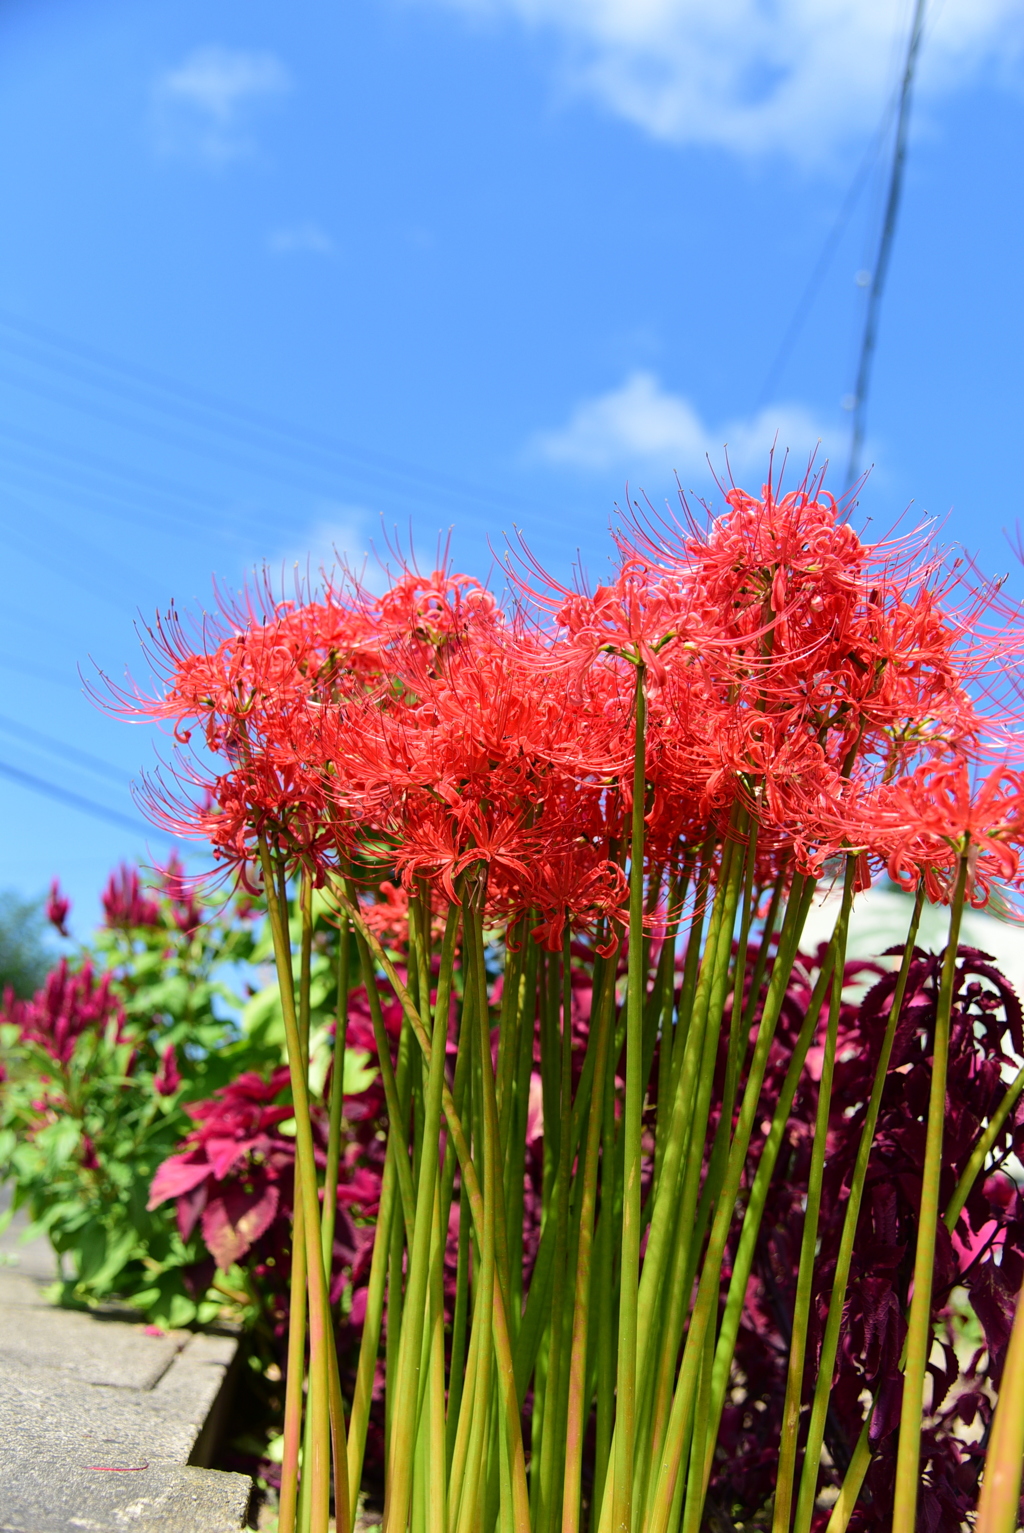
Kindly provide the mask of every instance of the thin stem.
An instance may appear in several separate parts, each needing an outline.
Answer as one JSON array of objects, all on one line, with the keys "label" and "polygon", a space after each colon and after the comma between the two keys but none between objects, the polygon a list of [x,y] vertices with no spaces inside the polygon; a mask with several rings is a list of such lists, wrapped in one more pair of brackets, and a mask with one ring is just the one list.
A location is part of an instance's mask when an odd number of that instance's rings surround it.
[{"label": "thin stem", "polygon": [[614,971],[608,971],[597,1004],[597,1050],[583,1170],[570,1363],[561,1528],[560,1533],[578,1533],[580,1522],[580,1482],[584,1435],[590,1400],[585,1388],[591,1282],[591,1260],[602,1122],[605,1104],[604,1082],[613,1027]]},{"label": "thin stem", "polygon": [[306,1254],[302,1223],[302,1199],[295,1196],[292,1238],[292,1260],[289,1302],[289,1318],[281,1484],[279,1506],[279,1533],[294,1533],[296,1522],[300,1446],[302,1438],[303,1388],[305,1369],[306,1289]]},{"label": "thin stem", "polygon": [[325,1269],[329,1272],[332,1266],[337,1200],[343,1106],[349,976],[350,925],[347,916],[342,912],[339,919],[339,941],[336,978],[337,992],[328,1135],[322,1219]]},{"label": "thin stem", "polygon": [[931,1342],[931,1305],[938,1218],[950,1027],[959,937],[968,868],[967,847],[961,853],[950,915],[949,935],[941,976],[937,1008],[922,1187],[909,1324],[895,1484],[893,1533],[914,1533],[918,1494],[924,1387]]},{"label": "thin stem", "polygon": [[816,1033],[821,1006],[832,977],[836,950],[836,935],[834,931],[814,986],[802,1027],[795,1044],[767,1137],[762,1148],[751,1188],[736,1250],[716,1351],[708,1431],[716,1439],[725,1400],[764,1208],[796,1092],[810,1045]]},{"label": "thin stem", "polygon": [[626,1077],[623,1126],[624,1161],[616,1411],[613,1533],[631,1533],[636,1419],[638,1296],[641,1223],[641,1132],[643,1080],[644,940],[644,819],[646,788],[645,755],[646,698],[644,665],[638,663],[635,690],[635,728],[630,855],[629,943],[627,984]]},{"label": "thin stem", "polygon": [[1024,1066],[1022,1066],[1007,1090],[999,1106],[983,1132],[959,1180],[944,1216],[944,1222],[951,1234],[978,1177],[981,1173],[988,1155],[1009,1115],[1024,1090]]},{"label": "thin stem", "polygon": [[809,1323],[833,1079],[844,978],[847,935],[857,858],[848,854],[832,982],[830,1006],[820,1078],[814,1136],[808,1180],[789,1355],[772,1526],[772,1533],[788,1533],[790,1525]]},{"label": "thin stem", "polygon": [[555,1175],[553,1206],[556,1231],[542,1449],[539,1512],[535,1524],[540,1533],[548,1533],[553,1526],[560,1494],[559,1477],[564,1460],[558,1408],[561,1391],[566,1337],[564,1325],[565,1300],[569,1281],[568,1266],[569,1226],[569,1188],[571,1164],[572,1102],[572,1073],[571,1058],[572,1036],[571,1008],[570,929],[566,926],[562,960],[561,1053],[559,1072],[560,1102],[559,1147]]},{"label": "thin stem", "polygon": [[844,1220],[818,1369],[796,1513],[796,1533],[805,1533],[810,1526],[817,1486],[817,1478],[847,1288],[867,1171],[894,1041],[914,953],[924,897],[923,882],[917,893],[874,1077],[871,1095],[862,1129]]},{"label": "thin stem", "polygon": [[1018,1526],[1022,1471],[1024,1464],[1024,1286],[1018,1298],[1015,1318],[1005,1361],[987,1454],[975,1529],[977,1533],[1014,1533]]},{"label": "thin stem", "polygon": [[361,1479],[380,1337],[390,1238],[396,1210],[395,1148],[389,1145],[384,1168],[369,1279],[367,1285],[367,1298],[350,1417],[348,1443],[348,1477],[350,1489],[350,1519],[354,1519]]},{"label": "thin stem", "polygon": [[872,1401],[844,1478],[840,1493],[833,1507],[825,1533],[845,1533],[851,1518],[872,1458],[869,1436],[875,1401]]},{"label": "thin stem", "polygon": [[794,881],[778,954],[774,967],[716,1213],[701,1272],[700,1280],[663,1448],[653,1468],[652,1487],[648,1497],[648,1533],[667,1533],[669,1515],[692,1430],[694,1401],[706,1331],[713,1309],[717,1307],[722,1259],[735,1208],[770,1050],[814,886],[814,879],[802,877]]},{"label": "thin stem", "polygon": [[460,914],[458,904],[448,908],[433,1021],[432,1055],[425,1092],[422,1144],[397,1377],[391,1381],[395,1402],[388,1466],[386,1526],[390,1533],[405,1533],[411,1504],[413,1471],[427,1294],[437,1176],[447,1031],[455,947]]},{"label": "thin stem", "polygon": [[259,844],[284,1019],[296,1128],[296,1154],[308,1268],[310,1331],[310,1411],[312,1419],[312,1463],[303,1469],[311,1476],[311,1533],[327,1533],[330,1497],[330,1381],[327,1349],[334,1346],[322,1256],[319,1203],[307,1081],[292,988],[291,958],[286,913],[282,909],[275,884],[275,869],[265,836],[261,834]]}]

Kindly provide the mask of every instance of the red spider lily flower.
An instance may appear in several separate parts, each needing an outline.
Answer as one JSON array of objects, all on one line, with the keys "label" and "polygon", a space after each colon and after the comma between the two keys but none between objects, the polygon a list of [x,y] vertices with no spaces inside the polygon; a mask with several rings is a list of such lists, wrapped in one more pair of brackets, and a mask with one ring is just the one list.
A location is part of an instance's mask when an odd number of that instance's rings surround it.
[{"label": "red spider lily flower", "polygon": [[104,1033],[112,1029],[115,1042],[121,1042],[124,1014],[120,1001],[111,992],[111,976],[107,973],[98,980],[88,959],[76,973],[70,969],[67,959],[62,958],[35,996],[29,1000],[17,1000],[10,991],[4,996],[4,1018],[17,1026],[23,1039],[37,1044],[64,1067],[70,1063],[79,1038],[88,1033]]},{"label": "red spider lily flower", "polygon": [[67,938],[69,934],[66,923],[71,906],[71,901],[60,892],[59,881],[55,878],[51,884],[45,907],[46,918],[54,926],[61,936]]},{"label": "red spider lily flower", "polygon": [[996,886],[1015,886],[1020,868],[1019,848],[1024,841],[1024,774],[1001,766],[980,779],[973,779],[969,763],[962,758],[924,764],[908,777],[882,787],[872,799],[863,801],[860,812],[863,840],[873,855],[885,858],[891,879],[905,889],[915,889],[923,877],[929,901],[947,903],[951,899],[960,855],[968,850],[968,900],[976,909],[988,905]]}]

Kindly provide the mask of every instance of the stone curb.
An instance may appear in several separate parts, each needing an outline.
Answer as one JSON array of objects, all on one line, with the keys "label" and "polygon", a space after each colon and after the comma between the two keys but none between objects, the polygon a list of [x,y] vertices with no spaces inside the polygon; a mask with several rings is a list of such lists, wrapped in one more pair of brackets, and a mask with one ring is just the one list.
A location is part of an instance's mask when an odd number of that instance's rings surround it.
[{"label": "stone curb", "polygon": [[235,1338],[181,1332],[149,1336],[142,1325],[123,1318],[60,1309],[47,1302],[42,1290],[56,1275],[47,1243],[18,1244],[17,1220],[0,1238],[0,1491],[0,1533],[237,1533],[245,1524],[253,1482],[247,1476],[200,1467],[209,1456],[211,1432],[203,1429],[215,1420],[239,1345]]}]

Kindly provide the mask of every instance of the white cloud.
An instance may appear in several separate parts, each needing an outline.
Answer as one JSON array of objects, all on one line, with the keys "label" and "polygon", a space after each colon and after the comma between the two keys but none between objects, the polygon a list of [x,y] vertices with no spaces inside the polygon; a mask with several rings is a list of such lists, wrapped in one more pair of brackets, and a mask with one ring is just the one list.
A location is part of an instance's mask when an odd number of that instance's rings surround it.
[{"label": "white cloud", "polygon": [[286,68],[272,53],[236,50],[215,46],[196,48],[182,62],[159,77],[153,88],[154,116],[158,146],[165,152],[197,157],[217,166],[250,155],[256,146],[249,127],[254,108],[289,92],[292,81]]},{"label": "white cloud", "polygon": [[294,225],[280,228],[271,232],[267,239],[268,249],[275,254],[308,253],[323,255],[330,255],[336,252],[335,240],[315,222],[307,220]]},{"label": "white cloud", "polygon": [[[827,158],[843,140],[874,127],[897,81],[910,18],[910,0],[440,0],[472,17],[512,17],[535,32],[554,34],[562,44],[560,74],[571,89],[591,97],[661,140],[716,145],[748,155],[780,151],[806,163]],[[934,22],[928,24],[920,66],[923,98],[965,84],[982,65],[1015,59],[1024,40],[1024,0],[933,0]]]},{"label": "white cloud", "polygon": [[638,370],[630,374],[619,388],[580,403],[562,428],[537,434],[529,446],[530,455],[558,465],[590,471],[619,470],[631,477],[640,472],[706,477],[708,456],[716,470],[724,466],[724,447],[735,477],[764,476],[773,443],[778,455],[788,450],[801,469],[817,447],[818,461],[841,450],[842,443],[836,432],[823,428],[804,407],[794,404],[767,407],[749,419],[736,419],[715,428],[703,421],[688,398],[665,390],[652,372]]},{"label": "white cloud", "polygon": [[299,576],[315,587],[322,584],[322,576],[340,572],[342,566],[351,569],[370,590],[378,590],[383,578],[377,558],[371,547],[371,525],[377,519],[365,507],[341,502],[322,501],[316,504],[309,528],[301,540],[294,540],[279,561],[269,560],[272,570],[280,568],[287,584],[297,567]]}]

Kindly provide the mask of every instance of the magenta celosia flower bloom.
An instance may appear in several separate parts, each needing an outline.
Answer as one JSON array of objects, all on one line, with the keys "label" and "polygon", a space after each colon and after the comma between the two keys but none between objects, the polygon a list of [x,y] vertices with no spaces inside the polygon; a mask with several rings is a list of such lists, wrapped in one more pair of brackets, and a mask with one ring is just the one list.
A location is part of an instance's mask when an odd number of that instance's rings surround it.
[{"label": "magenta celosia flower bloom", "polygon": [[115,1039],[120,1042],[125,1016],[120,1001],[111,992],[111,977],[108,973],[97,979],[88,960],[77,973],[70,970],[66,959],[62,959],[35,997],[25,1001],[17,1000],[9,990],[5,997],[4,1010],[8,1019],[19,1027],[24,1040],[37,1043],[62,1065],[66,1066],[71,1060],[79,1037],[86,1032],[102,1032],[112,1025],[115,1030]]}]

